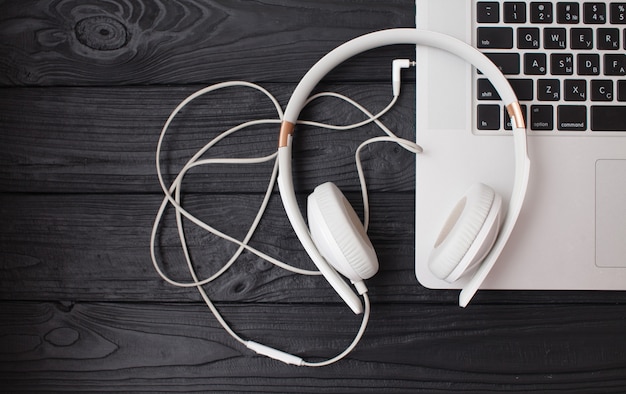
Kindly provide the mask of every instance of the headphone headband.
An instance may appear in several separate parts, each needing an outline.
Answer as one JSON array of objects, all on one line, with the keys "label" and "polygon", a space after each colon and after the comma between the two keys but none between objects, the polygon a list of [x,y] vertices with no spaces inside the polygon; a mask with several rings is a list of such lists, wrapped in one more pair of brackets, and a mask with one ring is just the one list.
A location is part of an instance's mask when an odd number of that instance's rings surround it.
[{"label": "headphone headband", "polygon": [[481,71],[490,81],[504,102],[512,121],[515,150],[515,179],[509,208],[499,236],[488,255],[472,278],[461,292],[459,303],[462,307],[467,305],[495,263],[509,237],[521,210],[528,183],[530,163],[527,154],[525,125],[521,109],[513,89],[497,67],[483,54],[464,42],[440,33],[409,28],[384,30],[360,36],[339,46],[319,60],[305,75],[295,89],[286,108],[280,132],[278,153],[279,159],[279,170],[278,181],[281,198],[287,214],[296,234],[307,252],[318,268],[337,292],[356,314],[363,311],[360,300],[338,273],[324,260],[313,242],[297,203],[293,183],[291,167],[291,145],[294,128],[300,113],[309,95],[322,78],[334,68],[351,57],[368,50],[383,46],[398,44],[412,44],[428,46],[446,51],[463,59]]}]

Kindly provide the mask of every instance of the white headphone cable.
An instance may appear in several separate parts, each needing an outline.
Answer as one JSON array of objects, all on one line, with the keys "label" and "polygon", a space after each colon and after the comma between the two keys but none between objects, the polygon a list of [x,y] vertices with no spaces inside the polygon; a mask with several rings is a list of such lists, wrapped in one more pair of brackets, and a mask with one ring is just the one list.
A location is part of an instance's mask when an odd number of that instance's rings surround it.
[{"label": "white headphone cable", "polygon": [[[243,241],[238,240],[223,233],[205,223],[184,209],[181,204],[182,185],[183,179],[187,172],[193,168],[210,164],[255,164],[269,161],[276,158],[276,152],[264,157],[248,158],[218,158],[199,160],[199,158],[218,142],[228,136],[242,129],[255,125],[280,123],[281,119],[265,119],[243,123],[220,134],[198,151],[187,163],[179,173],[169,189],[165,184],[160,168],[160,155],[164,136],[171,122],[177,113],[194,99],[204,94],[221,88],[235,86],[248,86],[263,92],[272,100],[281,118],[283,113],[276,100],[269,92],[257,85],[245,82],[233,81],[204,88],[185,99],[172,113],[163,127],[157,148],[157,173],[161,187],[165,196],[157,214],[151,236],[151,255],[155,269],[164,280],[173,285],[181,287],[197,287],[203,299],[218,321],[233,338],[258,353],[290,363],[308,366],[322,366],[331,364],[345,357],[358,343],[363,335],[368,322],[371,308],[366,291],[362,292],[365,305],[364,315],[359,329],[351,344],[339,355],[322,362],[306,362],[300,358],[254,342],[244,340],[234,332],[223,318],[204,290],[202,286],[218,278],[234,263],[244,249],[283,268],[300,274],[315,275],[320,272],[299,269],[283,263],[249,246],[248,242],[256,229],[265,210],[275,183],[277,171],[277,163],[275,163],[270,181],[260,208]],[[182,218],[183,216],[201,228],[240,246],[229,261],[216,273],[200,282],[193,266],[189,253],[184,232]],[[170,279],[160,268],[157,262],[155,251],[156,234],[166,207],[169,202],[175,209],[178,232],[182,247],[193,282],[183,283]],[[337,97],[350,103],[368,116],[366,120],[355,124],[343,126],[328,125],[316,122],[302,121],[298,123],[338,130],[346,130],[362,126],[373,121],[390,136],[388,137],[377,137],[366,141],[360,145],[356,155],[358,171],[362,189],[365,187],[364,178],[358,154],[362,147],[374,142],[385,141],[393,141],[412,151],[409,147],[415,143],[397,137],[377,119],[388,111],[396,102],[397,95],[386,108],[375,116],[357,103],[347,97],[334,93],[321,93],[312,97],[309,101],[325,96]],[[362,190],[364,197],[364,210],[367,219],[369,215],[366,190]]]}]

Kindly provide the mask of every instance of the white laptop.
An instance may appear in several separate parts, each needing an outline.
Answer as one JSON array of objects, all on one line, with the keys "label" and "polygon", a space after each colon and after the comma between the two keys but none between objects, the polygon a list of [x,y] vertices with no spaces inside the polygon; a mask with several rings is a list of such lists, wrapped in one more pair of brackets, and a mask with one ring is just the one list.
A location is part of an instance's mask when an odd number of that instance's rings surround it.
[{"label": "white laptop", "polygon": [[[626,290],[626,23],[626,2],[416,0],[416,26],[452,35],[482,49],[506,73],[526,110],[526,122],[529,126],[528,149],[531,165],[529,189],[519,220],[504,251],[481,287],[485,289],[551,289]],[[491,186],[508,201],[513,183],[513,144],[502,107],[491,88],[472,67],[451,55],[435,50],[417,47],[417,141],[425,150],[416,160],[416,277],[427,288],[462,288],[467,278],[452,284],[436,278],[428,269],[428,258],[442,225],[454,205],[473,183],[481,182]]]}]

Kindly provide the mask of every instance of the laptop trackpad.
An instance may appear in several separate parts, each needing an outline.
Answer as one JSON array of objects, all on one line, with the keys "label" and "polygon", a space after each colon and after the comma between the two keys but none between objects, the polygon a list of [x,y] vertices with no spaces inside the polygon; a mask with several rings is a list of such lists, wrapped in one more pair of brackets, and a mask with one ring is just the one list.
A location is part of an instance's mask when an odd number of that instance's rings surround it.
[{"label": "laptop trackpad", "polygon": [[626,160],[597,160],[596,165],[596,265],[600,267],[626,267]]}]

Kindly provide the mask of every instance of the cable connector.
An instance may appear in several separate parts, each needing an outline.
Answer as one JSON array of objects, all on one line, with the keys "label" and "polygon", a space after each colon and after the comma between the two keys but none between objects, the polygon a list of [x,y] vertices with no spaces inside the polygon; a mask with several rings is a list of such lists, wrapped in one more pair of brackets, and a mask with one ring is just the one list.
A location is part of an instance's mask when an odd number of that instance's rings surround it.
[{"label": "cable connector", "polygon": [[246,341],[245,346],[249,349],[255,352],[260,355],[266,356],[284,363],[298,366],[302,366],[304,362],[302,358],[290,354],[270,347],[253,341]]},{"label": "cable connector", "polygon": [[359,295],[362,295],[368,292],[368,290],[363,280],[360,281],[354,282],[354,281],[352,282],[356,289]]},{"label": "cable connector", "polygon": [[395,97],[399,96],[400,91],[401,79],[401,70],[416,65],[415,61],[411,61],[408,59],[394,59],[392,63],[392,82],[393,96]]}]

